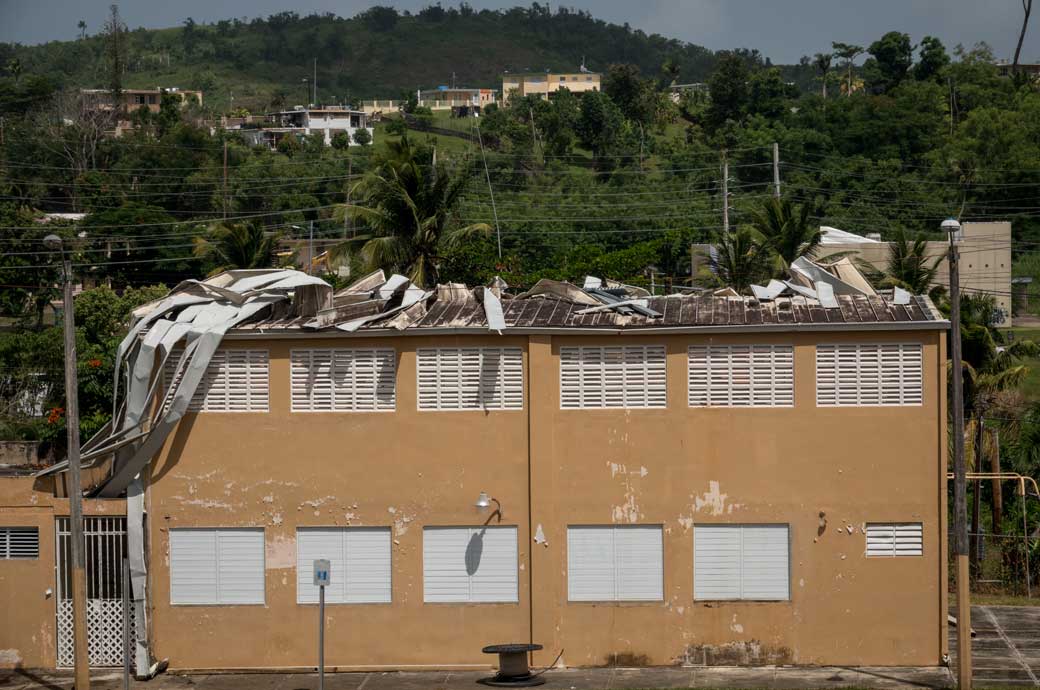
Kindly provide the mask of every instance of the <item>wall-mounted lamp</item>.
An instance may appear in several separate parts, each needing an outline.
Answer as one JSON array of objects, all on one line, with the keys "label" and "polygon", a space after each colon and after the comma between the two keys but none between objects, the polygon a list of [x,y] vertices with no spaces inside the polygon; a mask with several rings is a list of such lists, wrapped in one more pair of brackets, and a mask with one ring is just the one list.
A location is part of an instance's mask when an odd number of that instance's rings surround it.
[{"label": "wall-mounted lamp", "polygon": [[962,239],[962,228],[960,223],[957,219],[950,217],[941,222],[941,229],[948,234],[951,243],[959,243]]},{"label": "wall-mounted lamp", "polygon": [[485,513],[492,503],[494,503],[496,507],[493,515],[497,514],[501,520],[501,503],[495,498],[488,495],[486,491],[481,491],[474,505],[479,513]]}]

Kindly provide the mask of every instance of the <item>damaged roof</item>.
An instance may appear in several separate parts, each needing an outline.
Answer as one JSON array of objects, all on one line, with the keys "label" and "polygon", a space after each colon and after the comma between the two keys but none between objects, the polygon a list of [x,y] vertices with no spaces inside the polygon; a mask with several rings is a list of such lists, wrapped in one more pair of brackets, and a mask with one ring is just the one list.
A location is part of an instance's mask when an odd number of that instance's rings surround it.
[{"label": "damaged roof", "polygon": [[286,304],[274,304],[267,313],[237,325],[229,334],[305,333],[335,330],[376,334],[399,332],[422,333],[473,331],[563,331],[572,329],[639,332],[666,329],[796,329],[817,327],[827,329],[856,328],[948,328],[948,323],[927,296],[898,295],[898,299],[888,299],[872,291],[868,295],[855,289],[817,292],[813,282],[794,291],[778,281],[776,290],[756,289],[756,296],[740,296],[732,291],[652,296],[641,288],[588,276],[582,286],[558,281],[542,280],[529,290],[511,297],[505,291],[508,286],[497,277],[489,287],[470,288],[460,284],[446,284],[425,292],[400,275],[387,278],[378,270],[331,296],[331,303],[311,317],[288,309]]}]

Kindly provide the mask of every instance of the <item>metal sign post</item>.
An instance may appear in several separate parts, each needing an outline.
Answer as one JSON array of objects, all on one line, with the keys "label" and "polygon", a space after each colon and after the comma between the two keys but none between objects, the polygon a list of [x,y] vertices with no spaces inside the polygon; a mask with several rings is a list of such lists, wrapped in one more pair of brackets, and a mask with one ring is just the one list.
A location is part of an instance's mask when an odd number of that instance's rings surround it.
[{"label": "metal sign post", "polygon": [[326,559],[316,559],[313,563],[313,584],[319,588],[319,628],[318,639],[319,643],[318,652],[319,690],[324,690],[324,638],[325,616],[325,587],[330,583],[330,561]]}]

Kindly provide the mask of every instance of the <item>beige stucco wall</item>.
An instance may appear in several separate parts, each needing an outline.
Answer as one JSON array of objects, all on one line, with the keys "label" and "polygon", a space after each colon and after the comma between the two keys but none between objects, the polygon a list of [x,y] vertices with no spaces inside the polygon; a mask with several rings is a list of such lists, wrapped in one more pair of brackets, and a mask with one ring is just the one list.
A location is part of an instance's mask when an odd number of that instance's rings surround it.
[{"label": "beige stucco wall", "polygon": [[[332,667],[473,666],[491,663],[479,650],[485,644],[533,640],[546,646],[534,661],[547,664],[564,647],[563,664],[601,666],[617,654],[622,662],[661,664],[703,660],[704,645],[717,645],[715,660],[761,651],[753,662],[938,665],[945,650],[945,448],[943,347],[937,332],[901,333],[603,337],[604,343],[659,342],[668,345],[669,408],[663,410],[561,411],[558,396],[557,349],[574,337],[492,336],[228,340],[226,347],[266,347],[272,356],[270,413],[188,415],[157,460],[148,487],[153,652],[176,668],[306,666],[315,663],[316,607],[296,604],[296,526],[381,525],[393,528],[391,605],[329,605],[325,660]],[[503,523],[518,526],[519,602],[515,604],[423,604],[421,528],[430,525],[476,525],[484,521],[471,506],[482,489],[502,501]],[[566,526],[615,522],[659,524],[664,528],[665,601],[643,604],[574,604],[566,602]],[[791,602],[693,602],[692,525],[715,522],[789,522],[791,538]],[[169,528],[253,526],[266,529],[266,603],[261,606],[171,606],[169,590]],[[925,403],[917,407],[816,409],[814,343],[842,340],[918,341],[924,343]],[[709,342],[792,342],[796,348],[796,406],[792,409],[688,409],[686,402],[686,346]],[[384,413],[293,414],[289,410],[288,350],[306,346],[395,347],[398,354],[397,410]],[[415,349],[424,345],[513,345],[525,348],[525,411],[417,412]],[[923,558],[867,559],[862,528],[866,521],[922,521],[925,537]],[[540,525],[547,543],[531,541]]]},{"label": "beige stucco wall", "polygon": [[[962,227],[963,239],[959,245],[960,257],[960,287],[967,294],[987,293],[993,296],[1007,317],[1000,325],[1011,326],[1011,283],[1012,271],[1011,248],[1011,223],[1007,221],[990,222],[965,222]],[[829,244],[821,246],[816,253],[818,257],[847,252],[857,255],[863,260],[883,270],[888,263],[890,246],[888,242],[872,243]],[[926,254],[933,259],[943,257],[936,274],[935,284],[949,287],[948,253],[949,243],[944,241],[928,241]]]},{"label": "beige stucco wall", "polygon": [[[55,517],[69,515],[68,499],[54,498],[49,482],[39,483],[30,476],[0,476],[0,526],[36,526],[39,532],[39,559],[0,560],[0,668],[53,668],[56,663],[56,623]],[[83,502],[84,515],[125,515],[125,501],[88,499]]]}]

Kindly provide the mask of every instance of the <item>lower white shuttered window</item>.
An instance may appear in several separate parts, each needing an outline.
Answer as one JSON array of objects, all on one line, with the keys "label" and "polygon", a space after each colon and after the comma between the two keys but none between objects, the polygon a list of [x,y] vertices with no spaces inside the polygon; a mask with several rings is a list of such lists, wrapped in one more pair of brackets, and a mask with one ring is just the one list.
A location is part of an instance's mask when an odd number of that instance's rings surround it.
[{"label": "lower white shuttered window", "polygon": [[918,556],[923,555],[923,534],[922,523],[867,523],[866,528],[866,556],[873,557]]},{"label": "lower white shuttered window", "polygon": [[665,408],[667,404],[667,375],[665,346],[641,345],[640,346],[560,347],[560,409],[636,408]]},{"label": "lower white shuttered window", "polygon": [[848,344],[816,345],[816,381],[818,406],[882,406],[921,405],[923,401],[923,370],[922,345],[914,343]]},{"label": "lower white shuttered window", "polygon": [[[221,349],[214,353],[188,406],[188,411],[203,412],[267,412],[269,408],[269,354],[267,350],[253,349],[243,349],[225,350]],[[183,350],[174,350],[168,359],[164,373],[164,385],[168,392],[175,379],[174,372]],[[164,404],[168,405],[172,399],[168,395]]]},{"label": "lower white shuttered window", "polygon": [[688,401],[690,407],[711,406],[789,407],[794,405],[794,358],[793,347],[789,345],[724,345],[720,346],[692,346],[688,348]]},{"label": "lower white shuttered window", "polygon": [[39,557],[39,532],[37,527],[0,527],[0,560],[11,559],[35,559]]},{"label": "lower white shuttered window", "polygon": [[211,529],[178,528],[170,530],[170,570],[171,604],[195,605],[218,604],[263,604],[265,600],[264,577],[264,529],[245,528]]},{"label": "lower white shuttered window", "polygon": [[789,529],[787,525],[694,525],[694,599],[699,600],[786,600],[790,599],[789,578]]},{"label": "lower white shuttered window", "polygon": [[430,603],[469,602],[473,603],[518,602],[518,583],[517,528],[509,526],[487,527],[428,527],[423,529],[423,557],[424,601]]},{"label": "lower white shuttered window", "polygon": [[522,350],[518,348],[424,348],[417,351],[418,410],[478,410],[487,409],[520,410],[524,407],[523,395],[524,391]]},{"label": "lower white shuttered window", "polygon": [[291,353],[291,408],[293,412],[329,412],[393,411],[395,407],[395,382],[396,370],[395,351],[391,349],[293,349]]},{"label": "lower white shuttered window", "polygon": [[297,533],[297,602],[303,604],[318,603],[320,589],[313,584],[313,563],[317,558],[330,560],[331,580],[326,589],[326,603],[391,603],[391,536],[389,527],[339,527],[335,528],[298,528]]},{"label": "lower white shuttered window", "polygon": [[657,525],[632,525],[618,526],[568,526],[568,601],[659,601],[663,599],[663,560],[662,527]]}]

